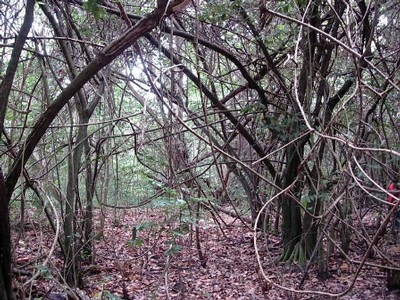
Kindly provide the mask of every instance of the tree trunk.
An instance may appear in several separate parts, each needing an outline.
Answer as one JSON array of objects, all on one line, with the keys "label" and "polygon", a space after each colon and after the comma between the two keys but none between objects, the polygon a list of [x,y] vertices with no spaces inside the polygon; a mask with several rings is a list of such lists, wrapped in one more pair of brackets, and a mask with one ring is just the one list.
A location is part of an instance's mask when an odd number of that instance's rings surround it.
[{"label": "tree trunk", "polygon": [[69,286],[76,287],[80,285],[79,273],[79,255],[77,252],[76,223],[75,211],[76,209],[76,191],[75,191],[78,173],[75,169],[79,167],[75,161],[77,154],[75,150],[74,153],[69,155],[68,166],[68,174],[67,191],[64,224],[64,246],[66,255],[64,259],[64,276]]},{"label": "tree trunk", "polygon": [[317,195],[310,194],[310,200],[308,204],[309,206],[305,208],[308,211],[304,213],[303,222],[304,233],[302,246],[305,254],[308,259],[313,252],[316,245],[317,238],[318,232],[318,227],[316,223],[315,215],[318,215],[320,207],[320,200]]},{"label": "tree trunk", "polygon": [[0,169],[0,300],[10,300],[15,299],[12,289],[11,259],[11,239],[10,234],[9,211],[9,199],[7,196],[6,187],[3,175],[1,168]]},{"label": "tree trunk", "polygon": [[87,256],[89,260],[93,263],[92,251],[94,234],[93,227],[93,207],[94,185],[94,181],[91,163],[90,154],[89,144],[87,140],[85,142],[86,170],[86,204],[84,224],[85,231],[84,234],[84,244],[85,256]]},{"label": "tree trunk", "polygon": [[[310,258],[315,249],[317,241],[318,235],[318,223],[315,217],[320,214],[324,193],[328,192],[326,187],[323,187],[319,180],[321,177],[320,167],[317,159],[311,173],[309,185],[308,201],[305,203],[305,207],[303,208],[305,211],[303,219],[303,229],[304,235],[302,239],[302,245],[306,258]],[[323,151],[320,152],[322,157]],[[321,246],[318,251],[322,250]],[[322,145],[322,151],[324,148]],[[318,187],[317,189],[314,187]]]},{"label": "tree trunk", "polygon": [[[282,201],[282,228],[283,250],[282,261],[290,261],[296,258],[292,255],[294,255],[301,237],[302,230],[301,215],[301,209],[298,203],[288,195],[284,195]],[[289,147],[287,155],[288,157],[288,164],[284,176],[284,187],[291,185],[297,176],[298,168],[300,164],[300,156],[297,148],[298,142]],[[298,196],[300,189],[298,183],[296,183],[290,194]]]},{"label": "tree trunk", "polygon": [[[94,190],[96,194],[96,197],[100,203],[100,227],[96,235],[96,239],[101,239],[99,238],[103,237],[103,233],[105,225],[105,216],[107,212],[107,208],[106,206],[102,206],[103,203],[107,205],[108,199],[109,190],[110,176],[110,163],[108,157],[104,163],[105,166],[104,171],[103,177],[102,175],[100,182],[102,183],[100,189],[100,193],[98,193],[96,189]],[[96,159],[99,159],[98,154]]]},{"label": "tree trunk", "polygon": [[341,220],[341,228],[340,233],[341,247],[342,251],[346,254],[348,254],[350,247],[352,228],[352,215],[351,215],[353,210],[351,201],[350,200],[346,200],[343,204],[343,205],[338,206]]}]

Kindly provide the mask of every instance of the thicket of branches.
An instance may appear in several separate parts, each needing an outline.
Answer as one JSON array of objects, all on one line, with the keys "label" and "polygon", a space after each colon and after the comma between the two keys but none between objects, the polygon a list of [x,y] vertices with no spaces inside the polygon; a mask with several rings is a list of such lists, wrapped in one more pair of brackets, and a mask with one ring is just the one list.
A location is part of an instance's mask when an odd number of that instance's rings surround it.
[{"label": "thicket of branches", "polygon": [[[26,208],[34,202],[43,206],[65,260],[64,276],[69,285],[81,285],[79,260],[83,251],[90,259],[95,235],[102,233],[93,230],[93,211],[95,207],[129,208],[160,204],[184,204],[193,215],[202,208],[226,210],[251,222],[256,236],[259,231],[280,236],[283,243],[281,257],[269,257],[270,261],[296,262],[308,267],[310,261],[318,263],[320,278],[328,277],[328,264],[332,249],[347,258],[352,241],[362,242],[365,247],[364,259],[356,264],[360,269],[371,254],[386,256],[385,249],[379,241],[392,242],[384,232],[397,207],[386,202],[388,182],[399,179],[399,115],[398,111],[400,50],[399,5],[396,0],[381,1],[194,1],[187,4],[180,1],[77,1],[28,1],[0,2],[1,49],[0,76],[1,168],[6,175],[0,181],[1,256],[0,299],[13,299],[11,288],[11,245],[9,213],[23,224]],[[363,226],[363,218],[370,213],[379,217],[372,232]],[[396,267],[388,261],[382,268]]]}]

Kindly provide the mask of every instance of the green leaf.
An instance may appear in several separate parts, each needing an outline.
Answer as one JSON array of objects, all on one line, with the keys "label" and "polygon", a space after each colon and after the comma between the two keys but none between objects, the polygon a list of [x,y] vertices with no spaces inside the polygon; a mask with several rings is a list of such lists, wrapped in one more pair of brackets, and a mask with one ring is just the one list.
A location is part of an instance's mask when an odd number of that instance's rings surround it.
[{"label": "green leaf", "polygon": [[135,246],[140,247],[144,244],[143,243],[142,239],[139,239],[139,238],[135,240],[134,245]]},{"label": "green leaf", "polygon": [[48,279],[52,279],[53,277],[48,267],[43,265],[37,265],[35,266],[36,268],[44,278]]},{"label": "green leaf", "polygon": [[175,229],[171,231],[172,234],[180,237],[184,237],[184,233],[179,229]]},{"label": "green leaf", "polygon": [[113,294],[108,291],[107,291],[103,294],[108,298],[106,299],[115,300],[121,300],[123,299]]},{"label": "green leaf", "polygon": [[309,202],[311,200],[309,196],[307,195],[303,195],[301,198],[301,202],[300,200],[301,206],[305,209],[306,209]]},{"label": "green leaf", "polygon": [[286,29],[285,25],[283,24],[278,24],[276,28],[277,28],[277,30],[281,31],[285,31]]},{"label": "green leaf", "polygon": [[105,11],[99,4],[99,0],[88,0],[83,3],[83,8],[87,11],[93,14],[94,18],[97,20],[101,18],[101,17],[105,15]]},{"label": "green leaf", "polygon": [[167,255],[172,255],[179,252],[181,250],[181,246],[177,245],[173,245],[164,253]]},{"label": "green leaf", "polygon": [[138,238],[133,241],[132,240],[128,241],[128,246],[131,247],[140,247],[144,244],[143,243],[142,239]]}]

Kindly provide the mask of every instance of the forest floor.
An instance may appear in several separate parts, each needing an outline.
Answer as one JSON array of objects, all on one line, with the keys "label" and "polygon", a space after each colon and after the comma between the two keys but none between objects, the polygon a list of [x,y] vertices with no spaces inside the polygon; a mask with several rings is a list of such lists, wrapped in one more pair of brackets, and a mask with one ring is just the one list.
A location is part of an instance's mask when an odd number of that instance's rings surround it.
[{"label": "forest floor", "polygon": [[[272,283],[268,283],[261,275],[253,240],[254,232],[235,218],[222,214],[218,223],[211,218],[201,220],[199,234],[200,247],[204,258],[200,260],[195,231],[191,231],[194,221],[187,216],[176,219],[169,219],[169,215],[162,211],[148,209],[126,211],[117,215],[118,222],[111,222],[115,217],[110,213],[106,220],[103,237],[94,241],[94,263],[82,261],[83,288],[68,292],[69,296],[74,293],[82,299],[256,299],[332,299],[326,295],[296,293],[292,289],[309,290],[336,294],[343,292],[354,283],[353,289],[338,299],[396,299],[395,293],[389,294],[386,285],[386,271],[378,267],[384,261],[377,255],[367,260],[368,265],[364,265],[359,274],[355,276],[358,265],[366,248],[355,244],[350,246],[350,254],[352,263],[333,254],[329,266],[329,279],[322,281],[317,278],[317,266],[311,265],[305,277],[304,267],[275,263],[282,250],[279,237],[268,236],[268,252],[266,247],[265,238],[257,233],[257,247],[265,274]],[[31,225],[27,224],[23,235],[18,235],[18,227],[13,227],[16,285],[21,295],[22,289],[27,299],[47,299],[58,300],[65,299],[66,291],[60,276],[63,264],[61,253],[57,244],[53,252],[54,232],[46,225],[46,220],[37,221],[37,216],[35,221],[31,220]],[[303,278],[303,284],[299,286]]]}]

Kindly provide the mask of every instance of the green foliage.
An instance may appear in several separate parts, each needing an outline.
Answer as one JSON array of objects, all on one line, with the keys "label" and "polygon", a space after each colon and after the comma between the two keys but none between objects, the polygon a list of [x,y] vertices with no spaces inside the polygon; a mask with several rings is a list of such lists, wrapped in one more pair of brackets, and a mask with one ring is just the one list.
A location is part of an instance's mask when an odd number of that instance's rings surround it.
[{"label": "green foliage", "polygon": [[254,113],[258,112],[263,111],[266,109],[265,105],[264,105],[261,103],[257,102],[246,105],[241,111],[241,112],[245,114],[248,113]]},{"label": "green foliage", "polygon": [[115,295],[108,291],[105,291],[101,293],[101,299],[117,300],[121,300],[123,299]]},{"label": "green foliage", "polygon": [[[160,197],[155,200],[153,204],[156,207],[161,208],[165,208],[174,210],[180,208],[185,208],[187,204],[186,203],[183,199],[166,197]],[[173,190],[169,191],[174,194],[175,194],[175,191],[171,191]]]},{"label": "green foliage", "polygon": [[311,203],[311,197],[308,195],[303,195],[301,198],[301,202],[300,200],[301,206],[305,209],[307,209],[309,203]]},{"label": "green foliage", "polygon": [[84,9],[89,12],[92,13],[95,19],[98,20],[105,15],[105,11],[100,5],[100,1],[98,0],[88,0],[83,3],[83,5]]},{"label": "green foliage", "polygon": [[183,222],[179,227],[172,230],[171,231],[172,234],[178,237],[184,237],[187,232],[189,232],[190,228],[189,227],[189,223],[183,221]]},{"label": "green foliage", "polygon": [[172,244],[171,242],[170,247],[166,252],[165,250],[165,254],[169,256],[177,253],[181,250],[181,246],[174,244]]},{"label": "green foliage", "polygon": [[131,247],[140,247],[143,245],[143,241],[142,239],[138,237],[140,231],[143,231],[147,229],[153,229],[159,226],[159,224],[149,221],[151,222],[146,222],[138,224],[132,227],[131,239],[128,241],[128,245]]},{"label": "green foliage", "polygon": [[36,265],[35,267],[39,272],[41,276],[47,279],[53,279],[53,277],[48,267],[44,265],[39,264],[41,265]]},{"label": "green foliage", "polygon": [[304,124],[301,119],[297,116],[288,116],[284,118],[278,118],[268,117],[265,127],[269,129],[277,135],[281,140],[286,142],[291,140],[297,137],[302,134],[305,128]]},{"label": "green foliage", "polygon": [[128,243],[129,246],[132,247],[141,247],[143,244],[143,240],[139,238],[138,238],[134,240],[130,240]]},{"label": "green foliage", "polygon": [[279,2],[280,6],[282,12],[286,14],[293,13],[297,8],[298,7],[304,7],[307,3],[307,1],[305,0],[297,0],[295,1],[281,1]]},{"label": "green foliage", "polygon": [[328,201],[330,197],[330,193],[328,192],[321,192],[323,193],[315,194],[305,194],[301,196],[301,200],[300,201],[301,205],[304,209],[311,210],[313,209],[314,205],[314,204],[317,199],[321,201]]},{"label": "green foliage", "polygon": [[281,8],[284,13],[288,13],[290,8],[290,2],[281,2]]},{"label": "green foliage", "polygon": [[207,22],[211,22],[216,23],[226,21],[232,16],[232,14],[237,8],[241,3],[241,1],[239,0],[233,0],[235,1],[223,2],[213,1],[204,8],[201,12],[199,16],[200,21]]}]

